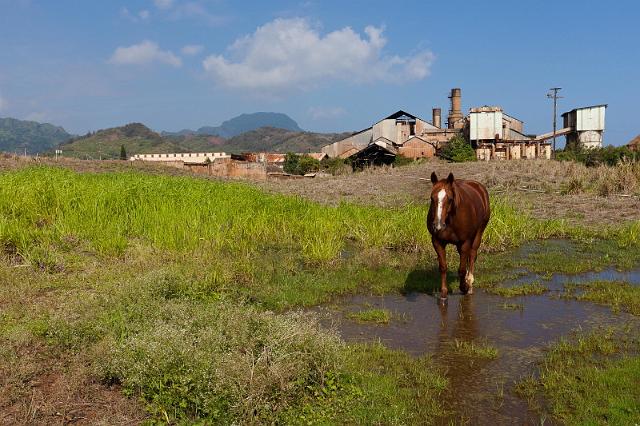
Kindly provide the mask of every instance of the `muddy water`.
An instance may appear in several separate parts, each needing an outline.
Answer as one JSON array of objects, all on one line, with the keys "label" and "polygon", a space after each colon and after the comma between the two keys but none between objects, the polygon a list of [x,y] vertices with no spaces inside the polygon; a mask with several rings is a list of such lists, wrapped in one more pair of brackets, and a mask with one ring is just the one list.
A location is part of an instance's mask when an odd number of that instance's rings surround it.
[{"label": "muddy water", "polygon": [[[452,420],[472,424],[540,424],[544,417],[549,425],[549,416],[529,410],[527,402],[513,393],[514,382],[535,372],[535,365],[542,357],[545,346],[576,329],[588,330],[596,326],[636,320],[629,315],[612,313],[609,308],[589,303],[558,298],[564,283],[603,279],[620,280],[640,284],[640,270],[624,273],[608,270],[603,272],[570,276],[558,275],[545,282],[551,285],[552,291],[544,295],[507,298],[491,295],[479,290],[473,296],[451,295],[446,306],[440,306],[434,297],[423,293],[397,294],[381,296],[352,296],[330,306],[319,308],[337,327],[346,341],[366,341],[379,340],[389,348],[401,349],[415,355],[429,354],[445,370],[450,383],[445,409],[454,413],[442,423]],[[498,349],[499,353],[496,360],[477,360],[457,354],[451,349],[455,340],[481,343],[485,342]],[[392,312],[393,318],[388,325],[361,324],[346,318],[347,314],[370,308],[385,308]],[[505,309],[505,303],[522,305],[522,309],[513,310]],[[518,280],[529,281],[536,276],[528,276]]]}]

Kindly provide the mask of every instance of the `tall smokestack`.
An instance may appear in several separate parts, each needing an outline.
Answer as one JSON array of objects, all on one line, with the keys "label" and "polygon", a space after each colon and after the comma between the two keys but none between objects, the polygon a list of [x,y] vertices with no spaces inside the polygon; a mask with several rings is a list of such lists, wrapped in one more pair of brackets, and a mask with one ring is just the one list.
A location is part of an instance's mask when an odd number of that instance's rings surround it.
[{"label": "tall smokestack", "polygon": [[463,118],[461,110],[461,88],[453,88],[449,97],[451,101],[451,108],[449,112],[448,119],[448,129],[454,129],[454,123],[459,120]]},{"label": "tall smokestack", "polygon": [[432,111],[432,123],[435,127],[440,128],[441,128],[441,109],[439,108],[433,108]]}]

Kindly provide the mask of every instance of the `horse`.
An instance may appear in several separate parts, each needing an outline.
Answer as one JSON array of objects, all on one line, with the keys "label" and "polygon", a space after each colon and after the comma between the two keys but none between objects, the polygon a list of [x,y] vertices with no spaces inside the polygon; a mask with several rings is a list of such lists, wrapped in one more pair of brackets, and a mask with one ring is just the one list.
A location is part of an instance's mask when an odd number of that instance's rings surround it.
[{"label": "horse", "polygon": [[431,181],[433,185],[431,193],[431,203],[427,217],[427,227],[432,237],[432,244],[437,254],[441,279],[441,286],[440,301],[444,303],[447,299],[448,292],[446,280],[447,269],[446,252],[446,245],[451,244],[455,245],[460,256],[460,263],[458,273],[460,284],[460,290],[462,294],[473,294],[473,289],[475,264],[477,257],[477,252],[482,240],[483,233],[490,219],[490,205],[488,192],[484,186],[478,182],[471,180],[456,180],[451,172],[446,179],[438,180],[437,175],[434,171],[431,175]]}]

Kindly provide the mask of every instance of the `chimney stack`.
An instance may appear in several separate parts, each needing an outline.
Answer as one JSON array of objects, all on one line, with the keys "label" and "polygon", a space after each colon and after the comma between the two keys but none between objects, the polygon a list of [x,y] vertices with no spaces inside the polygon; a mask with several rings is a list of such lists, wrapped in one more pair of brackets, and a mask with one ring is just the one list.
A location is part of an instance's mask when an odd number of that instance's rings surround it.
[{"label": "chimney stack", "polygon": [[461,88],[453,88],[449,97],[451,100],[451,108],[449,112],[448,121],[448,128],[453,129],[456,122],[463,118],[463,115],[461,109]]},{"label": "chimney stack", "polygon": [[433,108],[432,111],[432,123],[435,127],[440,128],[441,128],[441,109],[439,108]]}]

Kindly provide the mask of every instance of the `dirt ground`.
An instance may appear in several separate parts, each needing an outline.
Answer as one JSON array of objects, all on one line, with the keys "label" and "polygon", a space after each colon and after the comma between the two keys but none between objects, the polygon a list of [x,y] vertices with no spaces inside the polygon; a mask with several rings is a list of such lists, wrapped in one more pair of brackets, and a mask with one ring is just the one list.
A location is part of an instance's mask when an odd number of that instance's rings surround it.
[{"label": "dirt ground", "polygon": [[96,425],[121,425],[138,424],[144,420],[146,416],[142,406],[133,398],[125,397],[120,387],[107,385],[97,382],[90,373],[82,360],[73,357],[53,354],[45,347],[22,347],[19,352],[21,362],[16,364],[19,371],[3,372],[5,366],[0,369],[0,425],[22,425],[26,424],[47,425],[87,424]]},{"label": "dirt ground", "polygon": [[456,178],[476,180],[486,185],[491,194],[505,196],[519,208],[539,218],[548,219],[564,219],[573,223],[582,223],[594,226],[617,223],[623,221],[640,219],[640,198],[633,196],[625,197],[618,195],[599,197],[593,194],[563,194],[563,189],[581,166],[570,163],[546,161],[521,161],[450,163],[439,160],[432,160],[425,163],[394,168],[374,169],[348,175],[311,179],[294,179],[282,181],[270,180],[259,185],[272,192],[298,195],[324,203],[335,204],[345,201],[382,206],[398,206],[413,202],[426,202],[430,195],[431,185],[430,176],[434,170],[440,179],[452,172]]},{"label": "dirt ground", "polygon": [[[344,201],[377,206],[399,206],[413,202],[423,203],[429,198],[431,185],[430,175],[434,170],[441,179],[452,172],[456,178],[476,180],[486,185],[492,195],[506,196],[520,209],[542,219],[564,219],[570,222],[594,226],[618,223],[622,221],[640,220],[640,197],[615,194],[605,197],[598,196],[593,193],[565,194],[564,190],[571,179],[577,176],[584,178],[584,166],[574,163],[543,160],[529,161],[508,161],[453,163],[433,159],[422,163],[394,168],[389,167],[366,170],[361,172],[332,177],[258,181],[252,183],[273,193],[294,194],[319,202],[334,205]],[[8,157],[0,158],[0,171],[18,169],[29,165],[40,164],[54,165],[82,172],[116,172],[136,170],[148,173],[207,178],[189,171],[159,164],[117,161],[95,161],[64,159],[58,161],[42,158],[38,160]]]}]

